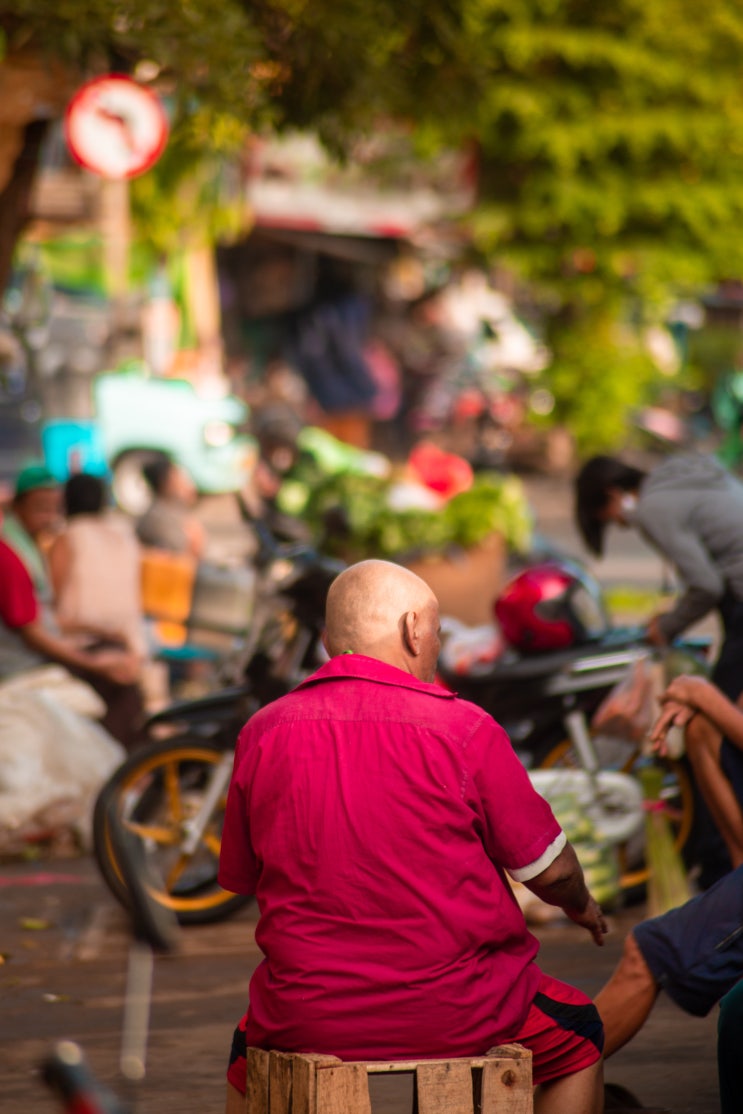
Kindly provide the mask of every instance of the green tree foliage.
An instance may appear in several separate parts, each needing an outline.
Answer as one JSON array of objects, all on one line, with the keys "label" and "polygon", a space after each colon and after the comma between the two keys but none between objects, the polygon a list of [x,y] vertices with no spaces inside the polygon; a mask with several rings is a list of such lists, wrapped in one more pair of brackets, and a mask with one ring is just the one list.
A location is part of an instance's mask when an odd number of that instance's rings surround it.
[{"label": "green tree foliage", "polygon": [[[539,288],[550,314],[550,341],[557,355],[553,386],[559,404],[568,361],[574,361],[573,399],[595,397],[609,366],[626,370],[614,417],[621,422],[622,408],[641,398],[648,377],[637,373],[637,350],[596,323],[624,302],[662,313],[672,295],[711,280],[743,274],[743,239],[737,234],[743,215],[743,83],[743,6],[739,0],[718,0],[702,9],[692,0],[514,0],[253,0],[179,0],[0,0],[0,21],[9,49],[33,40],[83,68],[132,67],[138,59],[152,59],[175,101],[175,131],[184,152],[214,150],[221,157],[240,144],[244,128],[301,127],[314,129],[338,152],[361,133],[380,131],[388,120],[406,123],[421,152],[472,141],[480,153],[480,203],[469,225],[485,255],[510,265]],[[592,335],[613,350],[604,360],[588,361],[581,343]],[[174,170],[160,168],[165,184]]]},{"label": "green tree foliage", "polygon": [[30,48],[50,54],[87,78],[110,69],[129,72],[142,60],[152,60],[162,83],[177,101],[177,116],[196,101],[218,112],[228,112],[243,119],[249,105],[255,112],[266,103],[260,95],[251,68],[265,56],[262,41],[238,0],[220,0],[218,7],[206,0],[109,0],[0,0],[0,26],[4,33],[7,54]]}]

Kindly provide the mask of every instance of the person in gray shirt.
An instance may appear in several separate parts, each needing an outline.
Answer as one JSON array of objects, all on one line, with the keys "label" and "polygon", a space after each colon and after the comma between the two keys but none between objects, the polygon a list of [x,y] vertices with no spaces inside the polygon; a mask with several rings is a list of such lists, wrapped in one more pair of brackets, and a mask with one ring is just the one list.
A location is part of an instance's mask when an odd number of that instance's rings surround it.
[{"label": "person in gray shirt", "polygon": [[601,557],[607,524],[636,528],[648,543],[673,565],[685,587],[670,610],[649,620],[645,636],[652,644],[665,645],[716,608],[722,621],[724,637],[711,680],[734,701],[743,689],[743,485],[712,456],[697,454],[682,454],[669,458],[648,473],[608,456],[595,456],[584,464],[575,481],[577,526],[589,550]]},{"label": "person in gray shirt", "polygon": [[[711,675],[712,683],[732,702],[736,702],[743,691],[743,485],[712,456],[691,453],[672,456],[647,473],[612,456],[596,456],[584,463],[575,480],[575,511],[578,528],[589,550],[601,557],[608,524],[637,529],[643,538],[673,565],[684,587],[670,610],[650,618],[645,631],[648,642],[665,646],[686,629],[716,610],[722,625],[722,644]],[[714,765],[713,775],[721,770],[743,808],[743,751],[723,734],[713,751],[698,743],[702,733],[687,732],[686,750],[703,800],[696,800],[701,818],[697,828],[698,853],[704,868],[700,884],[707,885],[729,867],[716,834],[710,830],[705,807],[711,791],[710,762]]]}]

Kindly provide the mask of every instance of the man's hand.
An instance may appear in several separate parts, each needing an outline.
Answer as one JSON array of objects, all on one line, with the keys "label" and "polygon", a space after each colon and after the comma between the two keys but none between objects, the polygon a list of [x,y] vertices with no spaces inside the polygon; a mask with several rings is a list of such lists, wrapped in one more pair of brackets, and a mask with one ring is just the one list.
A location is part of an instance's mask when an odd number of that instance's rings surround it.
[{"label": "man's hand", "polygon": [[72,669],[89,671],[108,678],[113,682],[124,685],[135,683],[140,677],[142,663],[139,656],[131,652],[123,650],[102,650],[97,652],[82,650],[70,639],[47,631],[38,620],[17,629],[26,644],[37,652]]},{"label": "man's hand", "polygon": [[593,897],[589,896],[589,900],[585,909],[581,913],[565,908],[565,913],[572,921],[589,931],[596,945],[604,946],[604,937],[608,932],[608,924],[600,907]]},{"label": "man's hand", "polygon": [[687,706],[691,709],[698,710],[701,706],[700,701],[704,701],[704,694],[710,689],[710,684],[704,677],[691,675],[680,675],[671,681],[660,698],[661,704],[672,702]]},{"label": "man's hand", "polygon": [[673,680],[660,697],[661,711],[650,730],[649,738],[654,750],[663,756],[667,754],[666,741],[667,733],[672,726],[685,727],[695,715],[700,706],[700,696],[703,700],[705,691],[709,689],[709,683],[702,677],[681,675]]},{"label": "man's hand", "polygon": [[141,670],[141,660],[135,653],[117,650],[105,650],[88,655],[90,660],[87,666],[91,671],[99,674],[118,684],[124,685],[136,683],[139,678]]},{"label": "man's hand", "polygon": [[667,733],[672,726],[685,727],[695,714],[695,710],[688,705],[671,700],[667,700],[663,705],[660,713],[651,728],[648,737],[652,745],[652,750],[665,757],[668,752],[667,747]]},{"label": "man's hand", "polygon": [[583,872],[574,849],[568,842],[556,859],[540,874],[524,883],[537,897],[549,904],[562,908],[569,918],[589,931],[597,945],[602,946],[604,942],[603,938],[608,929],[604,916],[599,906],[591,896],[586,886]]}]

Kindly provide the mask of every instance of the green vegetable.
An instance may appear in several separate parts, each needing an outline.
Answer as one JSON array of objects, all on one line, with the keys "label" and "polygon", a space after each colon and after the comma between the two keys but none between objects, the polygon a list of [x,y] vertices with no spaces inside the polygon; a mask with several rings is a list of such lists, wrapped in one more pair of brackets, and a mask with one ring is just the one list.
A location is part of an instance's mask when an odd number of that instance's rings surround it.
[{"label": "green vegetable", "polygon": [[309,525],[317,542],[326,550],[352,560],[368,557],[397,558],[428,552],[441,552],[450,547],[470,548],[494,533],[500,534],[511,548],[522,551],[528,548],[532,526],[532,515],[520,481],[516,478],[497,474],[479,474],[470,489],[453,497],[438,510],[407,509],[396,510],[389,506],[388,496],[393,484],[392,477],[347,470],[323,474],[317,458],[311,461],[303,460],[283,484],[278,497],[278,504],[285,513],[299,513]]}]

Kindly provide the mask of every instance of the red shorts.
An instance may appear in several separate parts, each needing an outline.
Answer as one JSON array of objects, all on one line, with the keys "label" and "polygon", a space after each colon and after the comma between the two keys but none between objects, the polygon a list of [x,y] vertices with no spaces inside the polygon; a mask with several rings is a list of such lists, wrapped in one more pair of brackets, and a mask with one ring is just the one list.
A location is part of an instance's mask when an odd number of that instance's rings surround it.
[{"label": "red shorts", "polygon": [[[604,1037],[601,1019],[591,999],[575,988],[542,973],[538,990],[523,1025],[517,1033],[506,1035],[498,1043],[519,1043],[532,1051],[533,1081],[535,1085],[583,1070],[600,1059]],[[246,1093],[246,1047],[245,1028],[246,1018],[242,1019],[234,1035],[227,1076],[229,1082],[241,1093]],[[482,1055],[487,1049],[473,1050],[472,1055]]]},{"label": "red shorts", "polygon": [[603,1049],[604,1038],[603,1027],[599,1014],[591,999],[575,988],[542,973],[539,987],[528,1014],[519,1032],[501,1043],[520,1043],[532,1051],[533,1081],[535,1085],[583,1070],[599,1060]]}]

